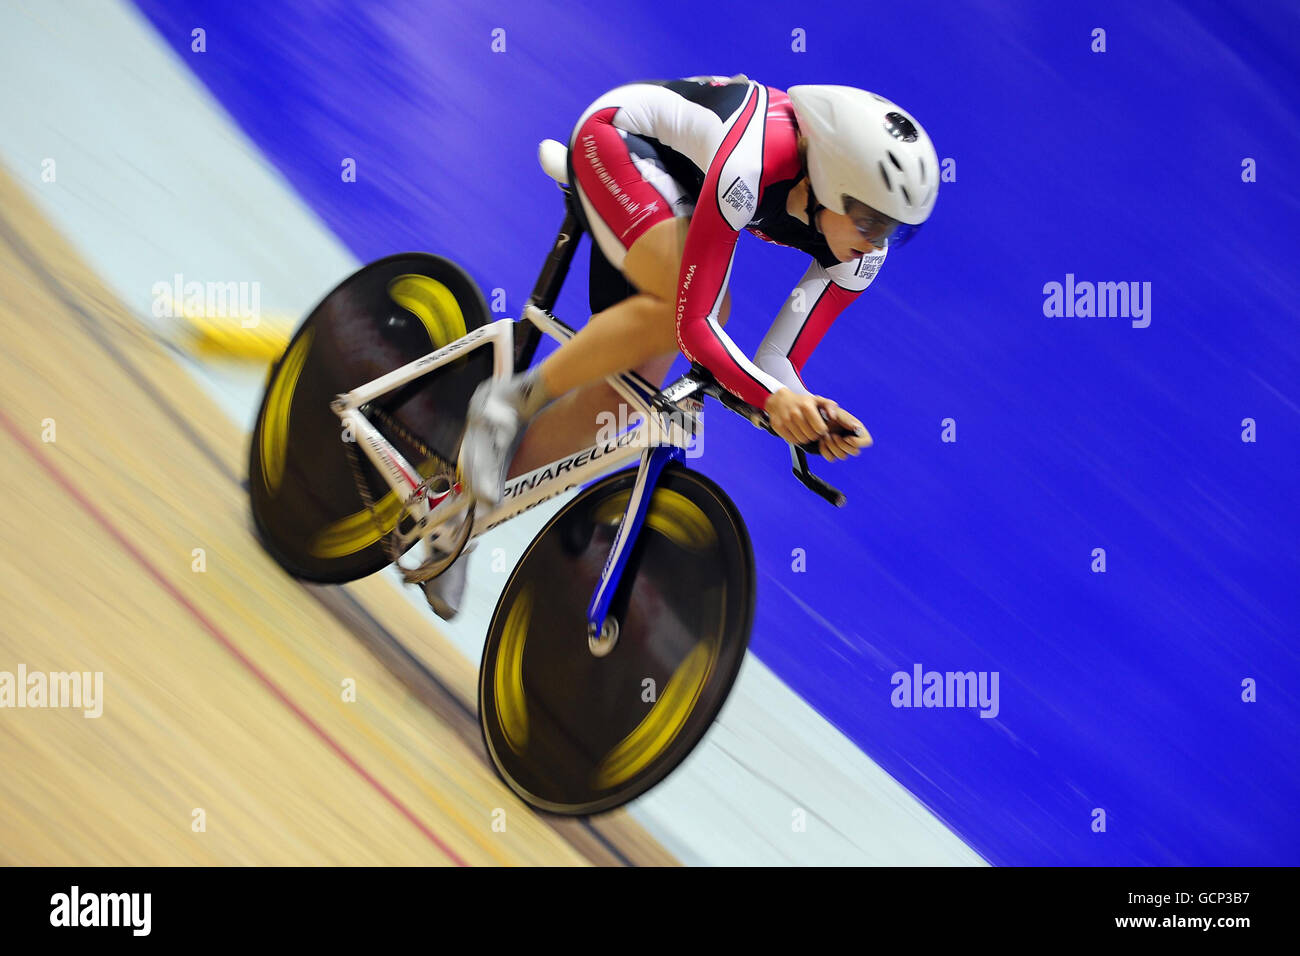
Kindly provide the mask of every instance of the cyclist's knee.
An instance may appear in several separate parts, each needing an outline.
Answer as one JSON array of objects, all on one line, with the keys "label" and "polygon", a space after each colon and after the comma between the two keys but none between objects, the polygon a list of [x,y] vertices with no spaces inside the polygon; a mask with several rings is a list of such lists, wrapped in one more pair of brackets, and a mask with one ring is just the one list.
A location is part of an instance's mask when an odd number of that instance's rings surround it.
[{"label": "cyclist's knee", "polygon": [[675,320],[672,305],[667,301],[654,294],[646,293],[639,293],[626,301],[634,311],[638,321],[646,330],[657,329],[667,323]]}]

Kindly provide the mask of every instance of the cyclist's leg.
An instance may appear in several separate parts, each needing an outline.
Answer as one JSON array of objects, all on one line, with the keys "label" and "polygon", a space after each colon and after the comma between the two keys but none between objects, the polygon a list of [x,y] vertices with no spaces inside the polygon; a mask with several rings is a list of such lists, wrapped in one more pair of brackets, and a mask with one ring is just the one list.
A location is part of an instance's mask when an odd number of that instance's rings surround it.
[{"label": "cyclist's leg", "polygon": [[[525,473],[591,444],[602,413],[613,413],[619,421],[618,408],[623,399],[605,380],[607,376],[631,368],[655,385],[661,385],[678,353],[673,306],[688,218],[678,217],[660,222],[639,237],[626,254],[623,272],[635,287],[643,290],[592,316],[587,325],[538,367],[550,394],[560,396],[533,420],[508,470],[509,477]],[[729,291],[723,301],[720,320],[725,324],[731,303]]]},{"label": "cyclist's leg", "polygon": [[[588,444],[599,426],[596,413],[617,407],[617,395],[602,382],[609,374],[635,368],[660,382],[677,349],[673,305],[692,199],[667,170],[665,161],[654,145],[615,126],[619,106],[601,103],[584,114],[570,138],[574,188],[590,232],[605,259],[626,278],[625,297],[602,310],[581,331],[541,365],[506,382],[485,382],[471,399],[462,451],[466,479],[474,497],[494,504],[501,497],[504,478]],[[521,433],[547,405],[576,389],[595,386],[596,391],[564,401],[529,440]],[[634,88],[624,88],[617,96],[636,96]]]},{"label": "cyclist's leg", "polygon": [[[622,397],[604,381],[606,376],[631,368],[651,382],[660,385],[678,354],[674,312],[680,268],[692,206],[679,185],[667,175],[652,147],[635,136],[621,135],[617,142],[596,124],[579,125],[606,137],[601,161],[626,154],[636,173],[657,193],[664,212],[652,226],[641,231],[622,225],[620,206],[593,201],[586,191],[581,167],[575,165],[577,192],[592,229],[592,318],[574,338],[541,364],[538,371],[550,395],[561,396],[539,415],[521,443],[509,468],[509,476],[525,473],[591,444],[601,413],[614,413],[616,421],[627,419],[617,414]],[[624,177],[619,188],[642,189],[639,199],[652,193]],[[725,324],[730,307],[729,290],[722,305],[720,319]],[[592,190],[603,200],[599,183]],[[636,221],[641,212],[622,217]]]}]

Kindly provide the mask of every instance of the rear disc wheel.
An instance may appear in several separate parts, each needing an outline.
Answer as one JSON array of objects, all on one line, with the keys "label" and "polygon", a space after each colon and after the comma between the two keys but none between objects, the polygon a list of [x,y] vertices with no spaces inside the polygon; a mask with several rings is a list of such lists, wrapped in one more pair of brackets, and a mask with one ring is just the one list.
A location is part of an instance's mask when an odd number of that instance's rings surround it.
[{"label": "rear disc wheel", "polygon": [[[265,550],[291,575],[314,582],[340,583],[373,574],[394,560],[390,537],[403,504],[374,469],[357,443],[345,444],[340,419],[329,407],[332,399],[459,338],[488,321],[486,302],[476,284],[452,261],[425,253],[406,253],[373,262],[346,279],[319,303],[295,334],[283,357],[273,366],[253,432],[249,460],[249,488],[254,525]],[[374,418],[373,422],[425,478],[454,468],[469,398],[477,384],[492,373],[491,349],[474,349],[460,359],[377,400],[375,405],[434,454],[429,457]],[[364,482],[376,514],[366,507],[357,480]]]}]

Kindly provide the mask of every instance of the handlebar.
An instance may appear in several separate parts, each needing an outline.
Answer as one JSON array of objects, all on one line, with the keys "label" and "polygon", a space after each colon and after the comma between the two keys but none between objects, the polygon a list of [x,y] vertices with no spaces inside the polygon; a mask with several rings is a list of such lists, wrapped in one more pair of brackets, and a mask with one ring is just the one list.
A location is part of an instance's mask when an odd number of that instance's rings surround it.
[{"label": "handlebar", "polygon": [[[764,411],[740,399],[722,387],[707,369],[694,363],[691,371],[655,395],[652,404],[665,413],[676,411],[678,402],[697,393],[711,396],[729,409],[772,435],[776,435]],[[810,471],[807,462],[807,453],[819,453],[819,440],[798,445],[790,444],[793,474],[808,488],[835,507],[842,507],[846,502],[846,496]],[[830,424],[830,433],[844,436],[855,435],[855,431],[836,422]]]}]

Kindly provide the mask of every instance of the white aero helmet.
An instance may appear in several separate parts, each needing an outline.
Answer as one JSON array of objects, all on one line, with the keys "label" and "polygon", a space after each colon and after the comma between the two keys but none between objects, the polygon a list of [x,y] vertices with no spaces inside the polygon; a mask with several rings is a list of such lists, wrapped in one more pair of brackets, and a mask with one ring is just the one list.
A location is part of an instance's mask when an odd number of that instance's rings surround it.
[{"label": "white aero helmet", "polygon": [[939,184],[938,156],[927,133],[909,113],[879,95],[852,87],[833,85],[796,85],[787,90],[801,134],[808,138],[807,159],[808,173],[816,200],[831,210],[852,217],[862,232],[877,246],[899,245],[911,238],[933,211]]}]

